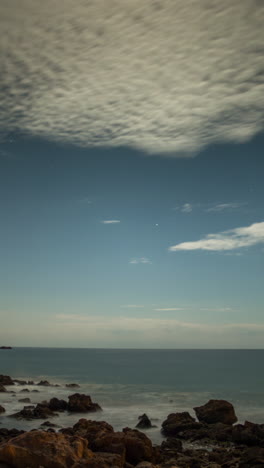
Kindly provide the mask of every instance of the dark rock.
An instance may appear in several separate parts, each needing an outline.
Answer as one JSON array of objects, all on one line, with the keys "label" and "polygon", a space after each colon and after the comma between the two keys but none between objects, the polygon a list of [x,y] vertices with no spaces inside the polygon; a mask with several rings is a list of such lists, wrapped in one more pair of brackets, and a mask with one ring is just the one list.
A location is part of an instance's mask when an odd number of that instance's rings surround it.
[{"label": "dark rock", "polygon": [[53,411],[63,411],[67,410],[68,406],[68,404],[64,399],[60,400],[57,398],[52,398],[48,404],[48,407]]},{"label": "dark rock", "polygon": [[20,411],[10,416],[15,418],[18,419],[34,420],[35,419],[47,419],[54,416],[58,415],[52,411],[49,407],[43,404],[37,404],[36,407],[32,406],[26,406]]},{"label": "dark rock", "polygon": [[7,392],[6,388],[1,384],[0,385],[0,393],[2,393]]},{"label": "dark rock", "polygon": [[204,405],[199,407],[195,407],[194,410],[199,421],[204,422],[208,424],[220,423],[227,424],[231,425],[237,421],[237,418],[235,414],[234,408],[232,404],[224,400],[210,400]]},{"label": "dark rock", "polygon": [[27,382],[27,385],[34,385],[34,381],[31,381],[31,380]]},{"label": "dark rock", "polygon": [[20,390],[20,393],[29,393],[30,392],[29,389],[25,388],[25,389]]},{"label": "dark rock", "polygon": [[80,385],[75,383],[69,383],[71,384],[66,384],[66,387],[69,388],[80,388]]},{"label": "dark rock", "polygon": [[144,414],[138,417],[139,421],[137,425],[136,424],[136,428],[143,429],[147,429],[152,427],[151,421],[150,420],[146,414],[144,412]]},{"label": "dark rock", "polygon": [[165,435],[170,436],[174,436],[178,434],[178,433],[187,429],[195,429],[200,426],[191,415],[187,412],[183,412],[181,413],[173,413],[169,415],[168,416],[166,420],[162,423],[162,433]]},{"label": "dark rock", "polygon": [[24,398],[17,400],[20,402],[26,403],[30,403],[30,401],[31,403],[30,398]]},{"label": "dark rock", "polygon": [[39,386],[51,386],[51,385],[48,381],[44,380],[42,380],[38,383],[36,384]]},{"label": "dark rock", "polygon": [[0,405],[0,414],[5,412],[5,408],[4,407]]},{"label": "dark rock", "polygon": [[15,379],[12,381],[16,383],[19,385],[26,385],[29,383],[27,381]]},{"label": "dark rock", "polygon": [[41,426],[42,427],[54,428],[58,428],[59,426],[55,424],[50,422],[51,421],[46,421],[42,423]]},{"label": "dark rock", "polygon": [[182,450],[182,441],[174,437],[170,437],[166,439],[168,440],[162,442],[161,447],[162,450],[177,452],[181,452]]},{"label": "dark rock", "polygon": [[257,447],[251,448],[246,450],[242,456],[239,464],[239,468],[263,468],[264,466],[264,448]]},{"label": "dark rock", "polygon": [[34,390],[33,388],[32,393],[39,393],[39,390],[35,389]]},{"label": "dark rock", "polygon": [[97,403],[93,403],[90,396],[83,394],[82,394],[77,393],[70,396],[69,395],[68,411],[73,412],[94,412],[103,409]]},{"label": "dark rock", "polygon": [[0,384],[4,386],[10,385],[14,385],[14,382],[10,376],[2,375],[0,375]]},{"label": "dark rock", "polygon": [[232,441],[237,444],[251,446],[255,446],[264,447],[264,424],[256,424],[246,421],[244,425],[239,424],[235,425],[232,429]]},{"label": "dark rock", "polygon": [[25,432],[24,431],[15,429],[11,429],[11,430],[5,428],[1,428],[3,429],[0,429],[0,443],[4,443],[3,442],[15,437],[16,437],[21,434]]}]

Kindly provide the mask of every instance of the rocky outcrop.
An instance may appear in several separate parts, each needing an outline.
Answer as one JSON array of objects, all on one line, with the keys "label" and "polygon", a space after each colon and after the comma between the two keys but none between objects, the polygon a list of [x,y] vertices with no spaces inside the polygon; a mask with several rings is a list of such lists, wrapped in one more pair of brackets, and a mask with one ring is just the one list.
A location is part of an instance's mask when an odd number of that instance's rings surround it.
[{"label": "rocky outcrop", "polygon": [[14,385],[14,382],[10,376],[4,375],[0,375],[0,384],[4,386],[10,385]]},{"label": "rocky outcrop", "polygon": [[70,383],[65,385],[67,386],[65,387],[70,388],[80,388],[80,385],[75,383]]},{"label": "rocky outcrop", "polygon": [[32,406],[26,406],[20,411],[10,416],[15,418],[18,419],[34,420],[35,419],[47,419],[56,415],[49,407],[44,404],[37,404],[36,407]]},{"label": "rocky outcrop", "polygon": [[18,402],[29,403],[31,402],[30,398],[21,398],[23,399],[18,399]]},{"label": "rocky outcrop", "polygon": [[166,420],[162,423],[162,433],[167,436],[176,436],[181,432],[186,430],[195,429],[199,427],[199,423],[197,423],[193,417],[187,412],[183,412],[181,413],[173,413],[169,415],[168,416]]},{"label": "rocky outcrop", "polygon": [[237,421],[237,417],[236,417],[233,405],[227,401],[223,400],[210,400],[204,405],[199,407],[195,407],[194,410],[199,421],[209,424],[221,423],[231,425]]},{"label": "rocky outcrop", "polygon": [[0,385],[0,393],[2,393],[7,392],[6,388],[1,384]]},{"label": "rocky outcrop", "polygon": [[7,441],[24,433],[24,431],[15,429],[11,429],[1,428],[0,431],[0,444]]},{"label": "rocky outcrop", "polygon": [[89,440],[89,445],[93,450],[93,444],[96,439],[99,439],[106,435],[110,433],[114,433],[113,427],[105,421],[95,421],[89,420],[82,418],[74,425],[72,429],[74,434],[85,438]]},{"label": "rocky outcrop", "polygon": [[10,440],[6,443],[0,445],[0,462],[8,464],[15,468],[22,468],[43,466],[46,468],[70,468],[74,467],[76,463],[83,461],[87,461],[93,457],[93,453],[88,448],[88,442],[84,439],[77,437],[71,437],[63,434],[39,431],[32,431],[23,434]]},{"label": "rocky outcrop", "polygon": [[138,417],[139,422],[137,423],[136,428],[141,429],[148,429],[152,427],[153,427],[151,421],[148,416],[144,413],[144,414]]},{"label": "rocky outcrop", "polygon": [[256,424],[246,421],[243,425],[239,424],[234,426],[232,429],[232,442],[236,444],[244,445],[249,446],[255,446],[264,447],[264,424]]},{"label": "rocky outcrop", "polygon": [[69,395],[68,410],[70,412],[93,412],[98,411],[103,409],[97,403],[93,403],[90,396],[88,395],[76,393],[70,396]]},{"label": "rocky outcrop", "polygon": [[48,406],[50,410],[55,411],[60,411],[58,412],[64,411],[68,409],[68,404],[65,400],[56,398],[52,398],[47,405]]},{"label": "rocky outcrop", "polygon": [[4,407],[0,405],[0,414],[5,412],[5,408]]}]

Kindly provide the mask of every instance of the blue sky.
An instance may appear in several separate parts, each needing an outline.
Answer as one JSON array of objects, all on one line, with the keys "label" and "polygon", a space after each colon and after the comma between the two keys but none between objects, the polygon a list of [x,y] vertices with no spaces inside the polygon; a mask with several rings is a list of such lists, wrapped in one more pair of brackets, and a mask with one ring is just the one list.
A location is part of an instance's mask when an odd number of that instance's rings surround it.
[{"label": "blue sky", "polygon": [[264,23],[264,2],[248,0],[112,0],[67,0],[54,4],[54,0],[14,0],[0,3],[1,72],[0,77],[0,314],[1,318],[0,341],[3,345],[158,348],[263,348],[264,339],[263,295],[264,215],[263,211],[264,77],[263,63]]},{"label": "blue sky", "polygon": [[244,144],[227,144],[211,146],[192,158],[169,158],[163,155],[150,156],[132,149],[87,149],[52,143],[39,139],[16,137],[2,144],[0,196],[1,210],[1,310],[4,325],[1,329],[1,341],[15,345],[129,347],[262,347],[264,332],[263,307],[263,266],[264,244],[263,237],[252,245],[224,250],[168,250],[173,246],[204,239],[207,235],[263,223],[263,135],[249,142]]}]

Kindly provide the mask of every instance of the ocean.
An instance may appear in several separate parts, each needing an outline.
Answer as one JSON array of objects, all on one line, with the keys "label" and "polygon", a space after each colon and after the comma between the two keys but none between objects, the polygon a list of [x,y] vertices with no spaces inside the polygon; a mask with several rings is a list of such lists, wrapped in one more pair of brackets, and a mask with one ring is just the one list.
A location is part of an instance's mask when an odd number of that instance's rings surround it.
[{"label": "ocean", "polygon": [[[8,416],[24,407],[24,403],[18,402],[19,398],[30,397],[32,404],[55,397],[67,399],[67,396],[76,392],[89,394],[103,408],[102,412],[87,415],[62,413],[52,421],[60,426],[71,426],[83,416],[91,419],[104,420],[113,425],[116,431],[126,427],[135,427],[139,415],[146,413],[157,427],[148,430],[147,434],[155,444],[161,442],[160,425],[171,412],[188,411],[194,416],[193,407],[204,404],[211,398],[226,399],[234,405],[239,422],[247,420],[258,423],[264,423],[264,350],[155,350],[115,349],[72,349],[50,348],[15,348],[0,351],[0,374],[5,374],[18,379],[33,380],[37,382],[44,379],[61,386],[57,387],[16,386],[7,388],[17,393],[0,393],[0,404],[6,408],[6,413],[0,416],[1,427],[27,429],[39,427],[42,421],[18,421]],[[79,383],[80,389],[74,390],[66,388],[66,383]],[[30,393],[19,393],[24,388],[28,388]],[[37,387],[39,394],[30,392]]]}]

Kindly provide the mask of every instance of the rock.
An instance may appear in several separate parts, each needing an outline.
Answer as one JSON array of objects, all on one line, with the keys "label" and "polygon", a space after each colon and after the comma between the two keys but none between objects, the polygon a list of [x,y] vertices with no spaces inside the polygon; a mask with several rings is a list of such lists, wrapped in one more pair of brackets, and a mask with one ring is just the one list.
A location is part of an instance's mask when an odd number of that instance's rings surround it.
[{"label": "rock", "polygon": [[242,456],[239,464],[239,468],[259,468],[264,467],[264,448],[257,447],[253,447],[255,448],[247,449]]},{"label": "rock", "polygon": [[68,404],[64,399],[60,400],[57,398],[53,398],[49,401],[48,406],[52,411],[64,411],[68,409]]},{"label": "rock", "polygon": [[18,393],[29,393],[30,392],[29,389],[26,388],[19,391],[21,392]]},{"label": "rock", "polygon": [[10,385],[14,385],[14,382],[10,376],[2,375],[0,375],[0,384],[4,386]]},{"label": "rock", "polygon": [[102,409],[97,403],[93,403],[90,396],[83,394],[82,394],[77,393],[70,396],[69,395],[68,411],[73,412],[94,412]]},{"label": "rock", "polygon": [[54,428],[58,428],[59,426],[55,424],[50,422],[51,421],[46,421],[42,423],[41,426],[42,427]]},{"label": "rock", "polygon": [[174,437],[170,437],[165,441],[163,441],[161,445],[161,449],[166,451],[181,452],[182,450],[183,449],[181,440],[178,439]]},{"label": "rock", "polygon": [[34,385],[34,381],[31,380],[27,382],[27,385]]},{"label": "rock", "polygon": [[1,384],[0,385],[0,393],[2,393],[7,392],[6,388]]},{"label": "rock", "polygon": [[5,408],[4,407],[0,405],[0,414],[5,412]]},{"label": "rock", "polygon": [[12,381],[16,383],[19,385],[26,385],[29,383],[27,381],[15,379]]},{"label": "rock", "polygon": [[29,403],[31,402],[30,398],[21,398],[23,399],[18,399],[18,402]]},{"label": "rock", "polygon": [[39,393],[39,390],[35,389],[34,390],[33,388],[32,393],[34,392],[35,393]]},{"label": "rock", "polygon": [[19,430],[15,429],[11,429],[11,430],[5,428],[1,428],[3,429],[0,429],[0,443],[2,443],[8,440],[24,433],[24,431]]},{"label": "rock", "polygon": [[110,433],[98,438],[94,441],[92,446],[95,451],[117,453],[121,456],[123,460],[134,465],[142,461],[152,461],[154,453],[151,441],[146,435],[141,432],[137,430],[133,430],[129,428],[125,428],[122,432],[118,432]]},{"label": "rock", "polygon": [[227,424],[231,425],[237,421],[237,418],[235,414],[234,408],[232,404],[224,400],[210,400],[204,405],[199,407],[195,407],[194,410],[199,421],[204,422],[208,424],[212,424],[220,422],[220,423]]},{"label": "rock", "polygon": [[57,414],[52,411],[49,407],[43,404],[37,404],[36,407],[32,406],[26,406],[20,411],[10,416],[11,417],[13,417],[17,419],[24,419],[28,420],[39,419],[47,419],[50,417],[57,416]]},{"label": "rock", "polygon": [[232,441],[237,444],[251,446],[255,446],[264,447],[264,424],[256,424],[246,421],[244,425],[239,424],[235,425],[232,429]]},{"label": "rock", "polygon": [[102,421],[96,421],[88,420],[83,418],[78,421],[73,427],[73,432],[77,435],[85,438],[89,440],[89,445],[93,451],[93,442],[98,438],[100,438],[109,433],[114,433],[113,427],[106,422]]},{"label": "rock", "polygon": [[139,421],[137,425],[136,424],[136,428],[143,429],[147,429],[152,427],[151,421],[150,420],[146,414],[144,412],[144,414],[138,417]]},{"label": "rock", "polygon": [[80,388],[80,385],[75,383],[69,383],[71,384],[66,384],[66,387],[69,388]]},{"label": "rock", "polygon": [[180,432],[187,429],[194,429],[200,426],[191,415],[187,412],[183,412],[181,413],[173,413],[169,415],[168,416],[166,420],[162,423],[162,433],[165,435],[170,436],[174,436],[178,434]]},{"label": "rock", "polygon": [[57,433],[38,431],[31,431],[14,438],[0,446],[0,462],[9,464],[14,468],[23,468],[32,467],[36,468],[41,466],[47,468],[72,468],[78,462],[85,458],[88,460],[93,457],[92,452],[87,448],[88,442],[82,438],[76,437],[72,437]]},{"label": "rock", "polygon": [[51,386],[51,384],[46,380],[42,380],[38,383],[36,384],[39,386]]}]

